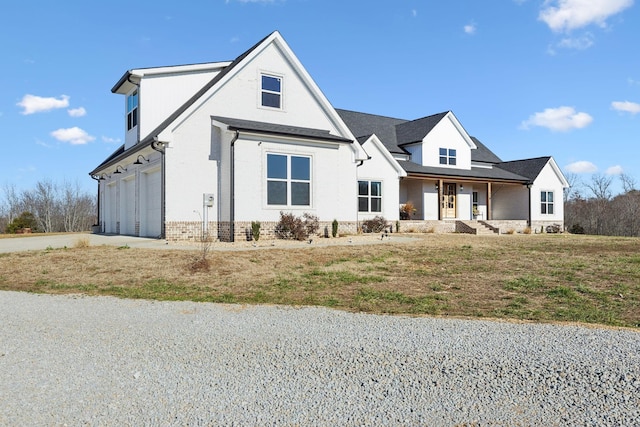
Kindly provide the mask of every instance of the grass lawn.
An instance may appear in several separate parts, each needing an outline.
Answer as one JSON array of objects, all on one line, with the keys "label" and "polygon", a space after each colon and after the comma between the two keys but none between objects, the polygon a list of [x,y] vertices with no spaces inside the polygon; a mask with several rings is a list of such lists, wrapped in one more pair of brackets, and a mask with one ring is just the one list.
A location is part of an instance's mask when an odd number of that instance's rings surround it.
[{"label": "grass lawn", "polygon": [[353,311],[378,313],[512,319],[551,322],[579,322],[640,328],[640,239],[607,237],[560,235],[522,235],[478,236],[455,234],[418,234],[413,242],[370,245],[348,245],[289,249],[283,248],[208,252],[209,270],[195,268],[201,251],[138,249],[79,245],[73,248],[0,254],[0,289],[45,293],[77,293],[134,298],[261,304],[318,305]]}]

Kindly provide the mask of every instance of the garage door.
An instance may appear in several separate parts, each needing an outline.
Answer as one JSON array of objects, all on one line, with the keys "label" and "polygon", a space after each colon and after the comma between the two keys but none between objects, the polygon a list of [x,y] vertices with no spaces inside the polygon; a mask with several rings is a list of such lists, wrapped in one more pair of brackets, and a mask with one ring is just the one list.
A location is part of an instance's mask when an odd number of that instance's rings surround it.
[{"label": "garage door", "polygon": [[161,175],[159,168],[141,174],[141,218],[140,231],[142,236],[149,237],[159,237],[161,234]]},{"label": "garage door", "polygon": [[135,176],[121,181],[121,211],[120,230],[120,234],[127,235],[135,235]]}]

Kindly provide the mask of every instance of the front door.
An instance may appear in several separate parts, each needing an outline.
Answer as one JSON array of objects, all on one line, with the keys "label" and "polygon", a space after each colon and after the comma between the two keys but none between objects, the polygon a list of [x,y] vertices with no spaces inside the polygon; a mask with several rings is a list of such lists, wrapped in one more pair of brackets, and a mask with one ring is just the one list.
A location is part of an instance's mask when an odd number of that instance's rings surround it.
[{"label": "front door", "polygon": [[442,218],[456,218],[456,187],[457,187],[455,183],[444,183],[442,197],[441,202]]}]

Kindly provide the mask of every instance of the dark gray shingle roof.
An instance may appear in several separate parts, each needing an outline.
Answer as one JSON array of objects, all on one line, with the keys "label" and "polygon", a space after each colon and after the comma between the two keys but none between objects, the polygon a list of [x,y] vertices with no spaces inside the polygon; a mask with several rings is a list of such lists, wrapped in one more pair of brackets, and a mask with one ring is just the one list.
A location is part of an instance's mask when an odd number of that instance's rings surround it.
[{"label": "dark gray shingle roof", "polygon": [[292,126],[261,122],[232,118],[216,116],[212,116],[212,119],[222,123],[227,124],[230,130],[249,131],[266,134],[295,136],[321,140],[347,143],[351,143],[354,141],[339,136],[333,135],[327,130],[309,128]]},{"label": "dark gray shingle roof", "polygon": [[371,114],[339,109],[336,109],[336,111],[356,138],[360,141],[362,137],[368,137],[375,133],[390,153],[403,154],[409,154],[403,149],[398,147],[396,137],[396,125],[407,122],[407,120]]},{"label": "dark gray shingle roof", "polygon": [[398,147],[407,144],[419,142],[449,113],[447,112],[443,112],[438,114],[433,115],[410,121],[396,125],[396,136]]},{"label": "dark gray shingle roof", "polygon": [[474,137],[470,137],[476,145],[477,149],[471,151],[472,161],[476,162],[491,163],[493,164],[502,162],[502,160],[490,150],[480,141]]},{"label": "dark gray shingle roof", "polygon": [[531,181],[535,180],[541,171],[551,158],[552,157],[546,156],[547,157],[542,157],[498,163],[495,167],[526,177]]}]

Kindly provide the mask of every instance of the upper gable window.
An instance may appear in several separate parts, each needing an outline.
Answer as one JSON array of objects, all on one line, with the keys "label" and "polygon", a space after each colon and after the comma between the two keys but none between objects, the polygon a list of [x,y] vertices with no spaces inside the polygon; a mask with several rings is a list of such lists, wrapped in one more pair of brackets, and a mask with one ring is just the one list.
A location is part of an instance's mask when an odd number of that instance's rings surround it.
[{"label": "upper gable window", "polygon": [[136,91],[131,94],[132,95],[127,96],[127,130],[130,130],[137,126],[138,122],[138,92]]},{"label": "upper gable window", "polygon": [[280,77],[263,74],[261,76],[261,106],[280,109],[282,104],[282,78]]},{"label": "upper gable window", "polygon": [[440,148],[439,151],[439,164],[444,165],[456,165],[456,150],[452,149]]}]

